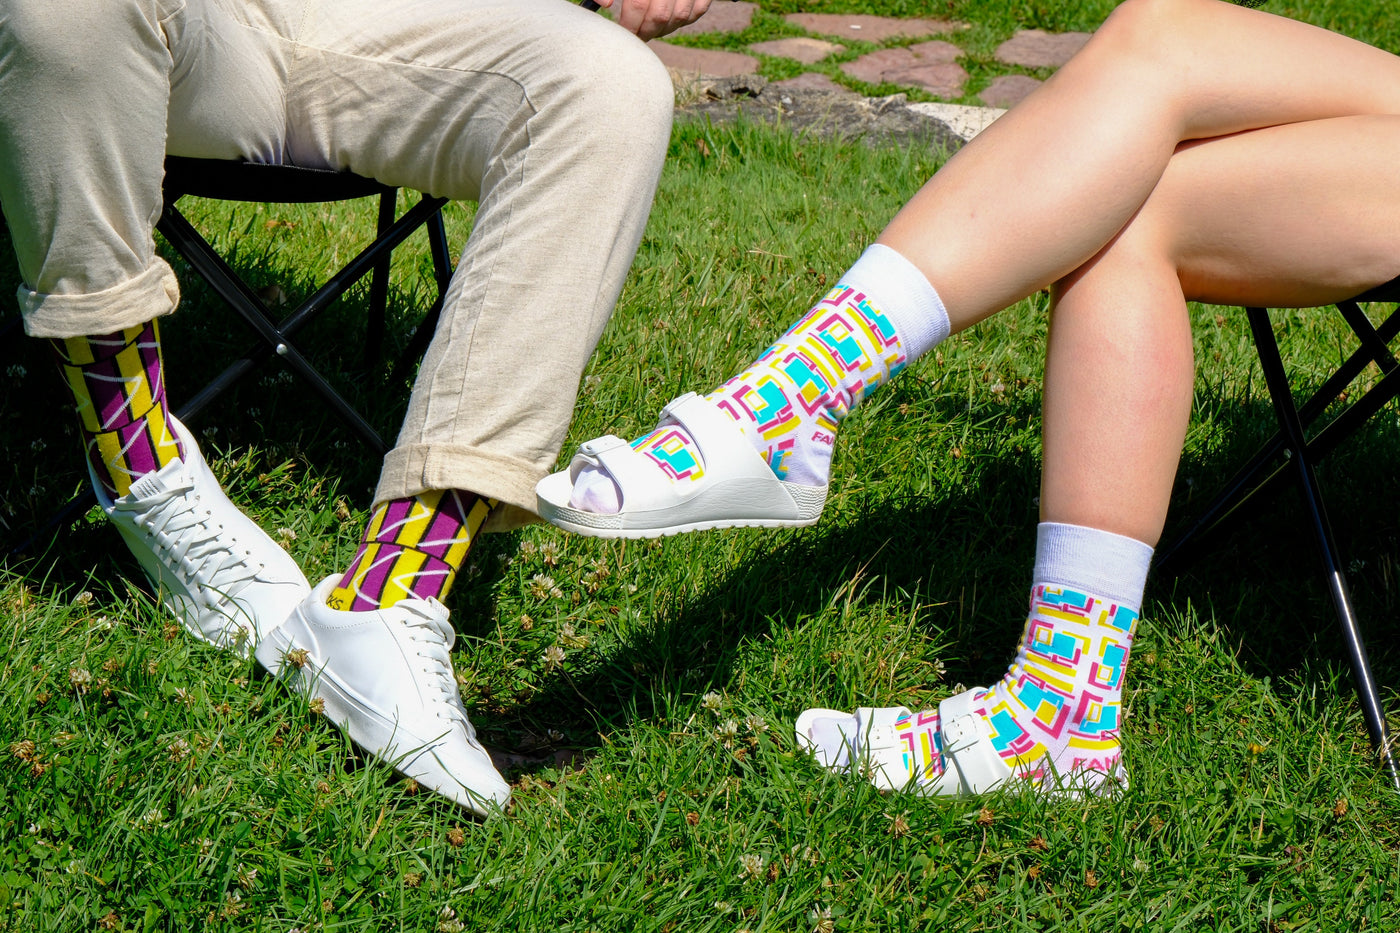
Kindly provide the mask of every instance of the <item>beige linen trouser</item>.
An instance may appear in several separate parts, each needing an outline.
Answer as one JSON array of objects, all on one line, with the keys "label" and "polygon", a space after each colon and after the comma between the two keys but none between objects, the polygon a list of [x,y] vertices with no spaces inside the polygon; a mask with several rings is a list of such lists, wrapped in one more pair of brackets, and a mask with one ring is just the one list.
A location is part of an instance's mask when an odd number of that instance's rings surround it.
[{"label": "beige linen trouser", "polygon": [[289,163],[346,170],[435,195],[480,201],[475,224],[452,280],[441,321],[423,362],[397,444],[384,461],[376,502],[443,488],[465,489],[503,501],[490,526],[518,525],[534,507],[533,486],[554,464],[568,427],[582,371],[615,303],[644,227],[669,136],[673,92],[664,68],[636,37],[564,0],[0,0],[0,196],[24,283],[19,295],[27,332],[40,338],[106,334],[171,312],[179,299],[174,275],[153,250],[164,154]]}]

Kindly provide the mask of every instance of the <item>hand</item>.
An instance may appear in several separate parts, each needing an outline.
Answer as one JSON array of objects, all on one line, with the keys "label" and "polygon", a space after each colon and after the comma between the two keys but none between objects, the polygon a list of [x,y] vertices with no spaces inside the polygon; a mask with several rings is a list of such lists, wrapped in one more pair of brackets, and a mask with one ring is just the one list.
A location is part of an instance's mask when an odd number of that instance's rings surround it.
[{"label": "hand", "polygon": [[659,37],[695,21],[709,8],[711,0],[597,0],[599,7],[610,8],[618,4],[614,17],[617,23],[644,40]]}]

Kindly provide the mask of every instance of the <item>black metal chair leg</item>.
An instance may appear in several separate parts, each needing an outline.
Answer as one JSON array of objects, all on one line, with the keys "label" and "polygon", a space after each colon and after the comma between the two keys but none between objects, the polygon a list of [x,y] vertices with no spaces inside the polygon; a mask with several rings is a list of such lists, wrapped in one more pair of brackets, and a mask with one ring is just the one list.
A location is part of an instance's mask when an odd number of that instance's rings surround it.
[{"label": "black metal chair leg", "polygon": [[430,221],[445,203],[445,199],[425,197],[389,227],[375,243],[365,249],[281,322],[274,324],[261,301],[187,221],[172,204],[167,205],[157,228],[263,340],[228,367],[216,380],[191,399],[186,409],[192,416],[227,387],[248,373],[275,348],[283,363],[306,381],[373,451],[382,456],[389,449],[376,430],[344,400],[286,339],[351,287],[423,223]]},{"label": "black metal chair leg", "polygon": [[[371,276],[369,316],[367,322],[363,362],[366,372],[372,371],[380,356],[386,328],[387,300],[391,257],[387,252],[374,267]],[[395,193],[387,192],[380,196],[377,223],[377,235],[382,238],[394,223],[396,206]]]},{"label": "black metal chair leg", "polygon": [[444,224],[440,211],[426,222],[430,248],[437,288],[437,297],[416,329],[407,347],[396,363],[390,378],[390,385],[399,385],[407,379],[409,369],[422,358],[435,332],[448,293],[452,270],[451,258]]},{"label": "black metal chair leg", "polygon": [[[1378,329],[1371,326],[1355,301],[1338,303],[1338,308],[1362,343],[1306,402],[1297,408],[1299,422],[1304,430],[1325,411],[1365,368],[1375,362],[1385,374],[1381,380],[1307,442],[1314,464],[1400,393],[1400,367],[1388,351],[1388,343],[1400,334],[1400,308],[1392,312]],[[1190,558],[1197,540],[1224,526],[1232,516],[1256,499],[1276,490],[1289,473],[1288,463],[1278,463],[1287,443],[1282,431],[1275,432],[1246,464],[1242,466],[1188,528],[1158,549],[1155,566],[1159,573],[1173,573]]]},{"label": "black metal chair leg", "polygon": [[[367,275],[371,275],[365,355],[370,369],[380,360],[385,332],[391,252],[418,228],[426,223],[439,296],[421,327],[424,344],[434,330],[452,269],[440,211],[447,199],[424,195],[396,221],[397,189],[370,179],[344,172],[248,162],[190,159],[171,156],[166,159],[165,207],[157,227],[174,248],[258,335],[259,341],[175,412],[187,423],[219,395],[269,357],[276,354],[290,371],[303,378],[341,420],[376,453],[383,455],[388,447],[375,429],[331,386],[289,340],[296,332]],[[175,203],[184,195],[223,200],[295,204],[336,202],[378,196],[377,238],[300,305],[280,320],[180,213]],[[73,499],[9,554],[28,551],[89,508],[95,499],[89,490]],[[0,322],[0,338],[8,339],[20,331],[20,318]],[[414,361],[406,358],[397,362],[400,370]]]},{"label": "black metal chair leg", "polygon": [[55,532],[70,525],[96,504],[96,497],[91,488],[86,488],[71,499],[21,542],[8,550],[6,554],[10,556],[19,557],[31,551],[36,545],[49,540]]},{"label": "black metal chair leg", "polygon": [[1339,620],[1355,678],[1364,717],[1374,749],[1396,790],[1400,792],[1400,773],[1391,748],[1384,714],[1331,528],[1325,510],[1300,420],[1292,398],[1267,311],[1261,308],[1248,308],[1247,312],[1254,335],[1267,385],[1298,476],[1310,524],[1321,551],[1329,589]]}]

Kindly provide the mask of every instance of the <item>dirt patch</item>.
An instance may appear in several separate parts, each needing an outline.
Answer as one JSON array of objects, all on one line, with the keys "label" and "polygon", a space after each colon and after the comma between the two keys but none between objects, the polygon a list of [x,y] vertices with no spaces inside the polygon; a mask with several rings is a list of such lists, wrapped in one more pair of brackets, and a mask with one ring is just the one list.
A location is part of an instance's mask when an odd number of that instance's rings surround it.
[{"label": "dirt patch", "polygon": [[697,119],[707,117],[715,123],[729,122],[740,117],[787,127],[797,132],[808,132],[820,137],[862,141],[869,145],[914,145],[946,148],[950,154],[964,142],[940,120],[911,111],[903,94],[870,99],[845,90],[836,91],[775,85],[759,75],[745,76],[709,79],[683,78],[677,82],[677,119]]}]

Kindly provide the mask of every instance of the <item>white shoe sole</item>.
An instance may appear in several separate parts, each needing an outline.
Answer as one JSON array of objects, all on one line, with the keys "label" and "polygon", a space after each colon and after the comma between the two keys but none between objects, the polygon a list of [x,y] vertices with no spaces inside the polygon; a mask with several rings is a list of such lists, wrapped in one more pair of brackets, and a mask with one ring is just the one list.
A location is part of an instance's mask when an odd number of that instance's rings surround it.
[{"label": "white shoe sole", "polygon": [[[343,730],[361,748],[410,778],[484,817],[502,810],[509,799],[510,787],[499,780],[484,793],[462,783],[436,754],[435,740],[425,740],[406,732],[396,722],[369,708],[318,659],[309,655],[300,668],[285,659],[288,653],[297,650],[294,635],[286,630],[294,620],[266,635],[254,651],[258,662],[269,671],[289,681],[291,686],[308,697],[323,700],[323,716]],[[495,773],[488,757],[486,764]]]}]

